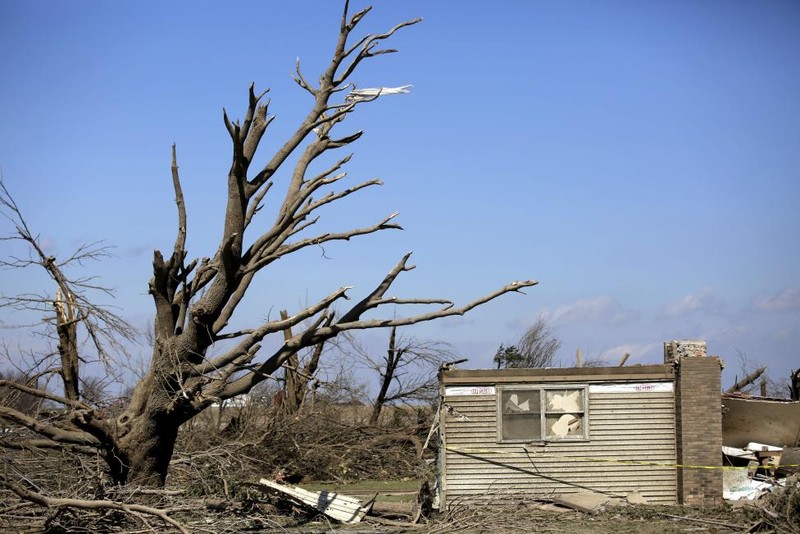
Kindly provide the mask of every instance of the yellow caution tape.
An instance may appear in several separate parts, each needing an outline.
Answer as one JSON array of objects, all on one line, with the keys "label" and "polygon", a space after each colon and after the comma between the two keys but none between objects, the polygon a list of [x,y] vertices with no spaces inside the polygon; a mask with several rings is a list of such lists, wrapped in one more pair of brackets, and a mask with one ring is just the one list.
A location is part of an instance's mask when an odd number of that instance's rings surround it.
[{"label": "yellow caution tape", "polygon": [[[748,468],[748,466],[710,466],[679,464],[662,462],[632,460],[612,459],[592,457],[576,456],[560,456],[559,459],[570,460],[578,460],[607,463],[660,467],[692,469],[739,469]],[[476,456],[479,454],[506,454],[510,451],[504,450],[469,449],[447,446],[444,448],[449,451],[463,454]],[[752,468],[774,469],[781,467],[800,467],[800,464],[761,464]],[[530,452],[526,448],[524,452]]]}]

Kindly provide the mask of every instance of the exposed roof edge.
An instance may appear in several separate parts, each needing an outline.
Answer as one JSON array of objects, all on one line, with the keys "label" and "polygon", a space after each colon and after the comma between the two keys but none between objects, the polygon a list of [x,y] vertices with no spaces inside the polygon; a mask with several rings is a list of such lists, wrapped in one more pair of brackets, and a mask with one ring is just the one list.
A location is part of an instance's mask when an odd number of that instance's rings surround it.
[{"label": "exposed roof edge", "polygon": [[446,385],[454,384],[533,382],[546,382],[586,380],[594,381],[617,380],[674,380],[674,373],[673,366],[668,364],[659,365],[643,365],[620,367],[540,368],[488,369],[475,370],[444,369],[440,375],[441,383]]}]

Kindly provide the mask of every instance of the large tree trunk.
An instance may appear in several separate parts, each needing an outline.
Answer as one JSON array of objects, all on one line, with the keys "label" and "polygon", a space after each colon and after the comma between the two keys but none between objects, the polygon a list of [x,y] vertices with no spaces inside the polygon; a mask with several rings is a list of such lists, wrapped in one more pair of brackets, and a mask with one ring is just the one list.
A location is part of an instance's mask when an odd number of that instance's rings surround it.
[{"label": "large tree trunk", "polygon": [[179,425],[174,417],[170,417],[165,414],[159,414],[151,417],[145,416],[136,420],[130,431],[123,439],[121,449],[128,462],[128,469],[127,476],[123,483],[131,483],[144,486],[164,486],[168,472],[169,465],[174,449],[177,438]]},{"label": "large tree trunk", "polygon": [[126,410],[116,421],[117,434],[115,441],[121,458],[106,458],[116,482],[122,484],[132,483],[145,486],[163,486],[166,481],[170,460],[174,451],[179,429],[182,423],[191,418],[191,409],[185,401],[182,381],[177,378],[178,373],[173,361],[186,361],[187,346],[184,339],[177,336],[165,341],[156,339],[150,373],[138,383]]}]

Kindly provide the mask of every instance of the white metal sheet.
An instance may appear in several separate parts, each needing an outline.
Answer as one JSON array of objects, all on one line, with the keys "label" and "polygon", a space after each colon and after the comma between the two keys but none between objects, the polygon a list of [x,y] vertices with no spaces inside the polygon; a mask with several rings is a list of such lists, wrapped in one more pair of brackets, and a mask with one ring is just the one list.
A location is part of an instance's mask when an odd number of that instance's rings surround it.
[{"label": "white metal sheet", "polygon": [[673,392],[673,382],[655,382],[633,383],[592,384],[589,387],[589,393],[648,393]]},{"label": "white metal sheet", "polygon": [[494,386],[454,386],[445,388],[445,397],[458,396],[472,396],[495,395],[496,391]]}]

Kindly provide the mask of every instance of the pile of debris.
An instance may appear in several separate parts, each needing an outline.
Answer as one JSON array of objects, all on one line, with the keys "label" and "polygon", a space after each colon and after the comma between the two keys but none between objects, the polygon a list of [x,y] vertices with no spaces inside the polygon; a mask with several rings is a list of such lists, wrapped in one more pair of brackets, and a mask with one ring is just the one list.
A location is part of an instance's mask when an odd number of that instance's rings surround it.
[{"label": "pile of debris", "polygon": [[800,471],[800,447],[781,447],[754,442],[750,442],[743,448],[723,446],[722,451],[726,469],[723,473],[723,498],[730,501],[747,500],[754,500],[777,487],[784,487],[788,477]]},{"label": "pile of debris", "polygon": [[749,396],[741,393],[725,393],[722,398],[722,422],[723,444],[722,451],[725,469],[723,476],[723,496],[727,501],[754,500],[778,489],[796,484],[796,474],[800,473],[800,402]]},{"label": "pile of debris", "polygon": [[[363,501],[353,496],[345,495],[335,491],[311,491],[297,486],[263,478],[256,487],[275,496],[279,502],[296,506],[298,510],[322,515],[329,519],[345,524],[357,524],[368,516],[371,522],[389,525],[411,527],[431,515],[433,494],[429,484],[423,481],[416,493],[416,502],[377,502],[378,496],[377,491],[369,500]],[[408,494],[403,491],[399,494]]]}]

